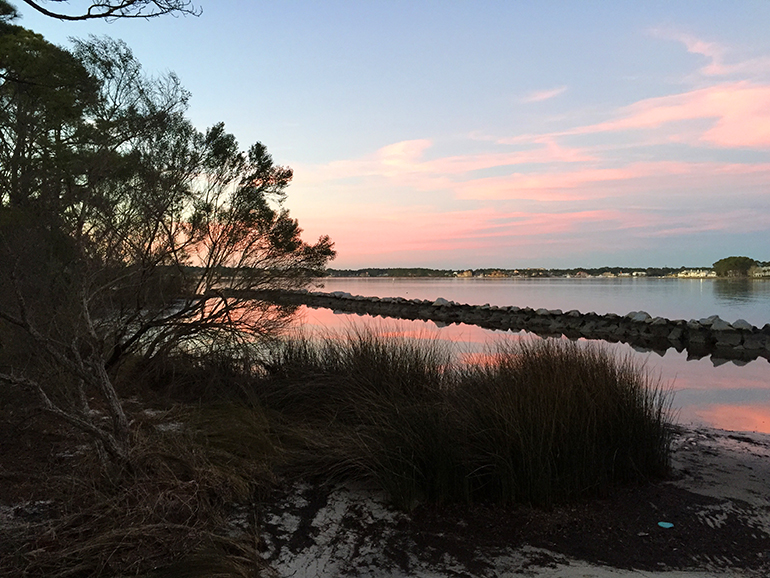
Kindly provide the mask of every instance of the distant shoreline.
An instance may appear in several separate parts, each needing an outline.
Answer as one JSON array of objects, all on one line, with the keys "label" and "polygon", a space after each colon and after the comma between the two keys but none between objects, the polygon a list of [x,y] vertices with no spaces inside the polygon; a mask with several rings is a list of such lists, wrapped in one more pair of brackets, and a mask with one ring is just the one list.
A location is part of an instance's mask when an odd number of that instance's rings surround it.
[{"label": "distant shoreline", "polygon": [[317,278],[321,279],[401,279],[418,280],[422,279],[429,280],[463,280],[474,281],[478,280],[489,281],[520,279],[532,280],[555,279],[586,280],[619,279],[670,279],[690,281],[694,280],[725,281],[731,282],[738,281],[769,281],[770,277],[753,277],[749,276],[737,277],[695,276],[661,275],[632,276],[628,275],[560,275],[556,274],[546,275],[483,275],[475,276],[425,275],[364,275],[352,274],[332,274]]}]

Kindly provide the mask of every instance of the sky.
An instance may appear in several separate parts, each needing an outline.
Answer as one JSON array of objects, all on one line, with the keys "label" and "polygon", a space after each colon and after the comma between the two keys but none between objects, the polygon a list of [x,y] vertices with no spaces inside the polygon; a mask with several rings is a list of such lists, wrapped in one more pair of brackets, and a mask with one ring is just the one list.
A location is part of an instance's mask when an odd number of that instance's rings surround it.
[{"label": "sky", "polygon": [[342,1],[195,0],[203,15],[113,22],[63,23],[40,15],[17,0],[21,24],[66,47],[70,36],[107,35],[126,41],[149,75],[174,71],[192,94],[189,116],[200,130],[222,120],[244,147],[263,141],[277,163],[295,169],[286,204],[310,242],[327,233],[336,244],[335,268],[392,267],[474,268],[706,266],[727,255],[741,255],[770,261],[770,10],[768,1],[603,1],[559,2],[378,0]]}]

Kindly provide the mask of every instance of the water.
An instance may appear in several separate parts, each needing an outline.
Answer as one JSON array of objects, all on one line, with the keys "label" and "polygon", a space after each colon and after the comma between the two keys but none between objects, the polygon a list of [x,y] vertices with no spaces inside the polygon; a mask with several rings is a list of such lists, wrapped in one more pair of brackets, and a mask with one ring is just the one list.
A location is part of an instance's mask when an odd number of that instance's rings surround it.
[{"label": "water", "polygon": [[[513,305],[554,309],[621,313],[643,310],[655,316],[689,319],[717,314],[728,322],[742,317],[758,327],[770,322],[770,281],[741,280],[619,279],[510,279],[500,280],[339,278],[324,280],[324,291],[342,291],[367,296],[433,299],[440,297],[455,301],[474,304]],[[770,363],[762,358],[743,364],[708,358],[687,361],[686,354],[670,349],[663,355],[636,351],[626,344],[603,344],[621,355],[629,355],[673,388],[679,422],[732,430],[770,433]],[[412,338],[436,338],[453,342],[462,353],[469,356],[481,353],[497,340],[529,338],[526,333],[514,334],[461,324],[440,328],[431,322],[382,319],[348,314],[334,314],[331,310],[302,308],[300,315],[303,323],[313,329],[342,330],[361,323]]]},{"label": "water", "polygon": [[759,327],[770,322],[770,279],[597,278],[585,279],[552,278],[540,279],[518,278],[496,279],[440,279],[350,278],[331,278],[323,281],[325,291],[344,291],[365,296],[418,298],[434,300],[439,297],[459,302],[480,305],[484,304],[569,310],[576,309],[582,312],[615,313],[623,315],[631,311],[644,310],[654,317],[659,316],[671,319],[698,319],[716,314],[729,323],[741,318]]}]

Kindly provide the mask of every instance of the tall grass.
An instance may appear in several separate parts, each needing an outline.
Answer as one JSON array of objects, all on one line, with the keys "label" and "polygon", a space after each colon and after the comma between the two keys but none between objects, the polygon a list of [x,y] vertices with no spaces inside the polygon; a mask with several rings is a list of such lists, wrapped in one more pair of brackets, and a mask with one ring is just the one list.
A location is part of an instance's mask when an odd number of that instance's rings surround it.
[{"label": "tall grass", "polygon": [[[660,383],[628,359],[618,359],[605,349],[558,340],[539,340],[500,345],[474,364],[462,363],[447,343],[436,340],[397,338],[359,329],[339,338],[292,338],[233,355],[174,356],[126,368],[120,386],[132,394],[132,468],[114,476],[101,470],[95,457],[87,453],[76,459],[77,467],[47,481],[61,511],[51,519],[19,529],[0,528],[0,574],[36,576],[152,575],[187,576],[259,576],[263,564],[258,553],[258,510],[251,510],[242,529],[231,533],[231,513],[246,504],[256,505],[282,477],[291,476],[307,481],[365,480],[380,485],[398,507],[408,510],[421,503],[494,501],[543,505],[610,492],[614,485],[639,482],[667,474],[669,453],[670,397]],[[165,411],[145,412],[146,405],[170,408]]]},{"label": "tall grass", "polygon": [[421,502],[487,501],[544,504],[608,492],[612,486],[664,476],[668,468],[670,397],[663,387],[630,359],[618,359],[605,349],[559,340],[541,340],[500,346],[488,355],[489,363],[467,365],[454,360],[445,343],[380,336],[360,330],[340,339],[291,339],[275,347],[258,391],[263,404],[280,414],[287,446],[292,448],[295,472],[331,478],[371,479],[388,491],[396,504],[408,510]]}]

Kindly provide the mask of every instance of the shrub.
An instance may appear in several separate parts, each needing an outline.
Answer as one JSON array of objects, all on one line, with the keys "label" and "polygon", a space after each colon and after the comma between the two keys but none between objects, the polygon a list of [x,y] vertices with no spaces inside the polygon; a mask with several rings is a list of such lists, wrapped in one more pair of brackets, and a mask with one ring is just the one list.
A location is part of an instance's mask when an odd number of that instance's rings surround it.
[{"label": "shrub", "polygon": [[294,450],[294,470],[332,479],[351,477],[376,481],[400,507],[408,509],[423,501],[435,503],[469,501],[521,502],[544,505],[554,502],[607,493],[613,485],[643,481],[665,475],[668,469],[670,396],[645,370],[628,359],[618,359],[605,349],[558,340],[537,340],[499,346],[489,357],[490,363],[467,365],[452,360],[445,344],[381,336],[361,330],[348,335],[346,339],[295,339],[284,342],[273,351],[272,361],[258,389],[264,404],[282,415],[285,439]]}]

